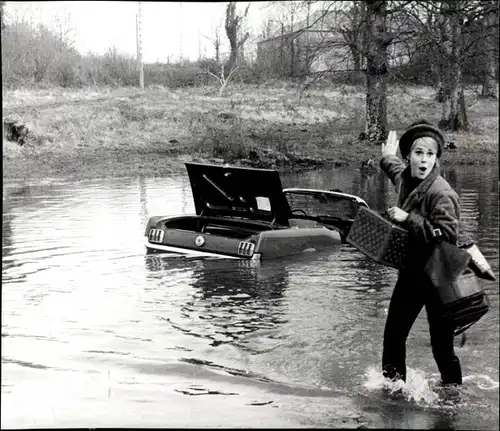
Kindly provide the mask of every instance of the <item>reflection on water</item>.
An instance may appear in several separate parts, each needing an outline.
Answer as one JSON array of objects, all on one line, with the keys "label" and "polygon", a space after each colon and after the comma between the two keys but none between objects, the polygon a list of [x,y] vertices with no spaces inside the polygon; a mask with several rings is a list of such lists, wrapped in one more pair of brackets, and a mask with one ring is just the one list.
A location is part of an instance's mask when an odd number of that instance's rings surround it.
[{"label": "reflection on water", "polygon": [[[234,343],[244,336],[258,330],[272,329],[282,321],[284,313],[279,309],[284,289],[288,286],[287,270],[282,267],[267,266],[263,268],[255,262],[243,261],[230,261],[215,259],[199,260],[195,262],[189,259],[170,259],[150,254],[146,261],[146,267],[155,273],[154,278],[164,277],[171,269],[172,261],[191,267],[190,276],[191,294],[185,304],[180,306],[178,321],[173,321],[166,315],[165,320],[169,321],[176,330],[189,335],[210,340],[210,346],[216,346],[226,343]],[[203,321],[203,326],[198,325],[199,321]]]},{"label": "reflection on water", "polygon": [[229,342],[234,342],[240,339],[245,335],[264,329],[272,330],[283,321],[284,313],[280,309],[280,303],[284,290],[288,284],[286,269],[282,268],[273,268],[265,270],[257,270],[250,262],[241,262],[236,275],[233,267],[227,268],[226,261],[222,264],[215,260],[208,260],[193,272],[193,286],[196,290],[191,301],[182,309],[184,317],[189,320],[204,319],[214,326],[214,335],[224,337],[213,341],[213,345]]},{"label": "reflection on water", "polygon": [[[221,426],[229,404],[233,421],[243,426],[305,426],[354,427],[493,428],[498,425],[498,312],[491,311],[468,331],[467,344],[456,348],[464,369],[464,404],[451,410],[430,401],[413,403],[408,401],[439,378],[431,353],[425,313],[419,315],[408,341],[409,374],[419,376],[408,390],[409,398],[387,399],[376,381],[381,356],[382,334],[396,270],[375,263],[347,244],[337,251],[307,254],[263,263],[145,254],[142,237],[148,216],[192,213],[194,209],[187,175],[171,178],[126,178],[82,182],[48,181],[36,184],[5,184],[2,221],[2,424],[33,426],[35,424],[76,426],[96,425],[88,422],[88,410],[101,426],[162,426],[166,414],[173,425]],[[463,235],[475,240],[498,276],[498,169],[478,167],[445,168],[443,173],[461,196]],[[315,171],[281,177],[285,187],[337,188],[361,196],[374,209],[382,210],[396,202],[395,189],[380,172],[371,174],[348,170]],[[498,310],[498,284],[482,281],[494,310]],[[200,413],[188,420],[193,402]],[[435,393],[427,387],[426,400]]]}]

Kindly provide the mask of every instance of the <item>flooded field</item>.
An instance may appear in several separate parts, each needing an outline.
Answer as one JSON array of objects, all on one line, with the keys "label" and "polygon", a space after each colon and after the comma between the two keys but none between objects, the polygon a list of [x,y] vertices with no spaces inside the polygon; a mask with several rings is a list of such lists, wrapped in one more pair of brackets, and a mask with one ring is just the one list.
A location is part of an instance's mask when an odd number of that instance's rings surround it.
[{"label": "flooded field", "polygon": [[[143,243],[144,226],[149,216],[193,213],[194,207],[187,175],[159,178],[144,177],[77,181],[51,180],[4,184],[2,239],[2,428],[45,427],[338,427],[497,429],[499,421],[499,346],[498,283],[482,282],[491,302],[491,311],[468,331],[466,344],[456,350],[462,364],[464,381],[459,404],[444,403],[432,389],[440,378],[431,353],[425,311],[418,317],[407,343],[409,378],[401,398],[384,394],[380,368],[383,329],[389,300],[397,275],[396,270],[376,264],[348,245],[330,253],[314,253],[257,264],[223,259],[195,259],[164,255],[146,255]],[[463,231],[476,242],[498,275],[498,168],[462,166],[445,170],[444,175],[461,196]],[[380,174],[365,175],[355,170],[330,170],[282,175],[284,187],[338,188],[363,197],[371,207],[382,210],[396,202],[392,185]]]}]

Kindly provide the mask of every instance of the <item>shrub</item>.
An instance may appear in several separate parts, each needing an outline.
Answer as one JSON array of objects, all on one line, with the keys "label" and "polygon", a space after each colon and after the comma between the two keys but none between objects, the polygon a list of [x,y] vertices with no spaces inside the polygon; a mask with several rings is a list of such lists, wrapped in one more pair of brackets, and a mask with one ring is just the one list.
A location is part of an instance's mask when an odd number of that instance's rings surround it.
[{"label": "shrub", "polygon": [[195,63],[188,62],[182,65],[178,64],[165,64],[157,63],[144,65],[144,77],[146,85],[160,85],[175,89],[176,88],[181,88],[199,86],[205,84],[205,73],[204,69]]},{"label": "shrub", "polygon": [[106,53],[100,61],[100,84],[115,86],[128,86],[137,85],[138,81],[137,64],[135,60],[130,56],[119,54],[115,47],[113,47]]}]

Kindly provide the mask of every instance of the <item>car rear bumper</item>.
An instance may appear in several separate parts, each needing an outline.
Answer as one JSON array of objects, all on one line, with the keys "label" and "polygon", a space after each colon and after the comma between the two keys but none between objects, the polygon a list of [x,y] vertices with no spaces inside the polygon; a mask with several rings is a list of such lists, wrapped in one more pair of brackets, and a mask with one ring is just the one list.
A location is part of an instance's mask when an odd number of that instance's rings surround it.
[{"label": "car rear bumper", "polygon": [[238,256],[222,254],[223,253],[210,252],[186,248],[153,243],[149,242],[148,238],[146,237],[144,242],[146,249],[151,250],[158,251],[167,252],[186,255],[191,256],[210,257],[214,257],[230,259],[247,260],[260,260],[262,254],[258,253],[254,253],[252,257]]}]

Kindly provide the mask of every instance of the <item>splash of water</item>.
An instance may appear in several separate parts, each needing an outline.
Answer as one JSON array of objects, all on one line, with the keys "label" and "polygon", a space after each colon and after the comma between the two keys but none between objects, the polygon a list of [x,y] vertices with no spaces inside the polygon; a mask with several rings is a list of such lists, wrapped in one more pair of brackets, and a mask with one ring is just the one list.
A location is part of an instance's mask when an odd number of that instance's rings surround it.
[{"label": "splash of water", "polygon": [[435,404],[439,397],[432,389],[430,385],[431,381],[425,378],[425,373],[419,370],[407,369],[407,375],[406,382],[401,380],[393,381],[385,378],[382,373],[372,366],[366,371],[366,380],[363,386],[370,391],[377,390],[385,390],[392,394],[401,393],[406,400],[416,402],[420,404],[429,405]]},{"label": "splash of water", "polygon": [[483,374],[473,375],[464,377],[463,380],[464,383],[469,381],[476,384],[478,388],[486,391],[495,390],[499,388],[499,382],[495,381],[487,375]]},{"label": "splash of water", "polygon": [[424,372],[407,367],[407,382],[400,380],[394,381],[384,378],[382,372],[377,370],[376,366],[371,366],[366,370],[365,377],[364,388],[370,391],[384,391],[390,395],[394,395],[409,402],[413,402],[424,408],[437,408],[441,410],[454,410],[470,404],[473,397],[479,395],[474,393],[473,386],[477,387],[482,391],[491,391],[498,390],[499,386],[499,382],[494,380],[486,374],[475,374],[463,377],[463,381],[464,385],[457,388],[453,388],[449,391],[439,386],[440,375],[436,373],[426,377]]}]

